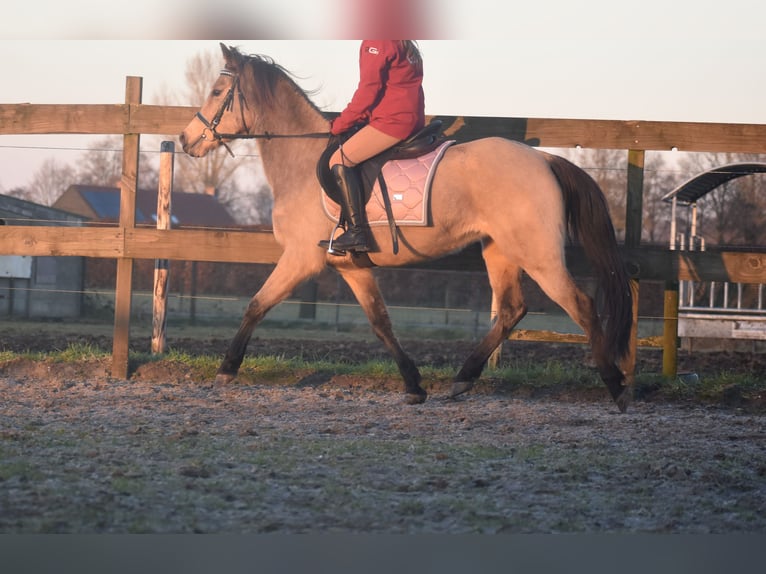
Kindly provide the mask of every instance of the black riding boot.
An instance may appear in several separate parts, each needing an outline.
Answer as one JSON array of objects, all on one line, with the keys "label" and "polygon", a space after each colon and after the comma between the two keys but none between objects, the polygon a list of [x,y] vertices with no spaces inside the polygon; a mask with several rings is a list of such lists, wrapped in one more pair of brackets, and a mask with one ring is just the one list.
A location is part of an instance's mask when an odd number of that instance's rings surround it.
[{"label": "black riding boot", "polygon": [[[355,168],[337,164],[332,167],[332,171],[341,192],[341,206],[344,217],[348,223],[347,231],[332,241],[331,246],[334,251],[350,251],[365,252],[369,251],[366,232],[363,226],[363,220],[365,212],[365,207],[362,195],[361,183]],[[330,241],[321,241],[320,245],[329,247]]]}]

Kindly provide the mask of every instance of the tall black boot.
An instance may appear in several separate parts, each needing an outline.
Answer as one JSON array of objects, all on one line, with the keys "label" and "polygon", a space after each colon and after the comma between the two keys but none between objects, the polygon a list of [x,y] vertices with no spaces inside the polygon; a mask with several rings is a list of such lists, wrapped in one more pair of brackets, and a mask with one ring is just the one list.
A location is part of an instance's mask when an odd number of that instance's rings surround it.
[{"label": "tall black boot", "polygon": [[[347,231],[331,242],[331,246],[334,251],[350,251],[365,252],[369,251],[366,232],[363,226],[365,211],[360,180],[355,168],[337,164],[332,167],[332,171],[341,192],[341,206],[344,217],[348,223]],[[330,242],[322,241],[320,245],[329,246]]]}]

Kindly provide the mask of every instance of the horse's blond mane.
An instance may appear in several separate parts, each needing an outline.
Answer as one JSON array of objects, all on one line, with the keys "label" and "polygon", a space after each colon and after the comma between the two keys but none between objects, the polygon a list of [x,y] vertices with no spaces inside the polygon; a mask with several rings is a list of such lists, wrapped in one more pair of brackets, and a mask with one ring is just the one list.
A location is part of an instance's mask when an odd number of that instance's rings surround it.
[{"label": "horse's blond mane", "polygon": [[324,114],[311,99],[315,92],[307,91],[300,87],[295,80],[297,76],[276,62],[271,57],[260,54],[251,54],[245,55],[233,49],[241,70],[248,68],[252,74],[253,80],[252,84],[253,96],[259,104],[268,106],[274,103],[280,81],[284,81],[314,109],[319,113]]}]

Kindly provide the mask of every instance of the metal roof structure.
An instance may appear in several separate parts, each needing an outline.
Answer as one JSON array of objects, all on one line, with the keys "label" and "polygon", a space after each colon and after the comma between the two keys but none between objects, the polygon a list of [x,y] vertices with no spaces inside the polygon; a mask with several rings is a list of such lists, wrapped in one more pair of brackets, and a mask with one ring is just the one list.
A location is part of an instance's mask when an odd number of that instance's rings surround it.
[{"label": "metal roof structure", "polygon": [[766,163],[734,163],[712,169],[694,177],[667,194],[661,199],[666,202],[672,202],[675,198],[677,203],[683,205],[690,205],[695,203],[702,197],[719,186],[733,179],[757,173],[766,173]]},{"label": "metal roof structure", "polygon": [[0,194],[0,224],[17,225],[51,225],[80,226],[86,218],[80,215],[61,210],[3,194]]}]

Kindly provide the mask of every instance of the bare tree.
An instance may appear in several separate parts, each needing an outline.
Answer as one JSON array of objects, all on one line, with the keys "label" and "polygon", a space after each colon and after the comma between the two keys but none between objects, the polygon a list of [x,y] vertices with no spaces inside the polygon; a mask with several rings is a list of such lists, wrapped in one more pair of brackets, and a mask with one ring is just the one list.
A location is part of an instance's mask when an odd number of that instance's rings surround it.
[{"label": "bare tree", "polygon": [[[81,155],[76,167],[76,183],[85,185],[116,186],[120,181],[122,174],[122,159],[123,153],[121,136],[107,136],[89,146],[89,151]],[[158,172],[147,153],[140,153],[139,160],[138,187],[142,189],[156,189],[158,185]]]},{"label": "bare tree", "polygon": [[[9,194],[40,204],[49,206],[53,204],[69,186],[75,184],[101,186],[117,186],[121,178],[122,170],[122,146],[120,136],[110,136],[98,141],[90,146],[88,151],[81,154],[75,165],[61,163],[53,157],[46,159],[34,174],[31,181],[27,186],[14,189]],[[145,155],[141,153],[138,188],[155,189],[158,184],[158,172]]]},{"label": "bare tree", "polygon": [[[763,214],[766,210],[766,178],[762,173],[744,176],[725,183],[706,194],[698,202],[698,233],[703,234],[709,244],[727,245],[726,244],[750,245],[763,244],[766,240],[766,218]],[[702,154],[686,154],[679,162],[688,179],[706,171],[732,163],[755,162],[763,162],[763,157],[755,154],[711,153]]]},{"label": "bare tree", "polygon": [[[731,244],[752,245],[766,243],[766,174],[753,174],[730,181],[705,195],[698,203],[698,233],[706,236],[708,244]],[[670,225],[670,206],[661,200],[663,196],[688,179],[705,171],[730,163],[763,161],[763,157],[751,154],[734,154],[730,153],[708,154],[678,154],[678,158],[671,166],[661,154],[648,154],[644,172],[642,238],[657,244],[668,237]],[[584,169],[595,179],[606,195],[617,234],[624,234],[626,213],[627,155],[626,150],[568,150],[556,149],[551,152],[566,157]],[[679,215],[683,221],[685,215],[682,210]]]},{"label": "bare tree", "polygon": [[734,226],[737,232],[732,238],[733,242],[741,243],[745,245],[766,245],[766,175],[761,173],[745,176],[731,182],[737,186],[737,202],[730,207],[734,215],[732,219],[739,224]]},{"label": "bare tree", "polygon": [[75,171],[71,166],[60,163],[52,157],[45,160],[41,166],[35,173],[30,183],[24,188],[18,188],[18,196],[26,200],[48,206],[52,205],[67,188],[71,184],[76,183],[76,176]]},{"label": "bare tree", "polygon": [[642,228],[642,239],[655,244],[669,241],[671,212],[671,206],[661,199],[678,185],[678,173],[669,163],[664,156],[658,153],[648,153],[644,169]]},{"label": "bare tree", "polygon": [[624,150],[596,149],[554,149],[549,152],[565,157],[586,171],[599,184],[607,199],[612,219],[618,236],[624,236],[626,216],[627,154]]}]

